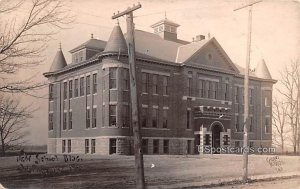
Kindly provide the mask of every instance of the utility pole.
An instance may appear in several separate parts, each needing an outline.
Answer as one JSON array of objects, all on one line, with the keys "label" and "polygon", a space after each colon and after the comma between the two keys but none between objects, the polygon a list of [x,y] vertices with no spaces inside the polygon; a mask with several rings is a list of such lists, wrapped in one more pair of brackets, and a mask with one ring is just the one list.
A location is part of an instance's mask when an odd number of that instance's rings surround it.
[{"label": "utility pole", "polygon": [[133,7],[129,7],[124,11],[113,15],[112,18],[113,19],[126,15],[127,27],[127,39],[128,53],[130,82],[131,104],[131,124],[133,129],[134,141],[135,160],[136,176],[136,189],[145,189],[144,171],[143,156],[141,148],[141,135],[139,122],[138,115],[138,108],[137,87],[136,77],[135,54],[135,47],[134,34],[133,11],[134,11],[142,7],[140,3],[137,5],[133,5]]},{"label": "utility pole", "polygon": [[252,2],[233,10],[236,11],[247,7],[249,12],[248,15],[248,27],[247,46],[246,65],[245,69],[244,88],[244,128],[243,149],[243,181],[246,182],[248,181],[248,154],[249,150],[248,139],[248,132],[249,112],[249,67],[250,63],[251,47],[251,42],[252,22],[252,6],[257,3],[262,2],[262,0],[258,0],[260,1],[256,1]]}]

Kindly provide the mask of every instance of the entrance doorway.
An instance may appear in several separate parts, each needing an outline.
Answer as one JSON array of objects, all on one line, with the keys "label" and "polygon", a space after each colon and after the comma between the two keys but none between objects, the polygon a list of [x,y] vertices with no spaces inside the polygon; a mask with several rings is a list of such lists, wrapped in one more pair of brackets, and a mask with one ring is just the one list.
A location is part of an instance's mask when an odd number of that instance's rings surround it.
[{"label": "entrance doorway", "polygon": [[109,144],[109,154],[116,154],[116,139],[110,139]]},{"label": "entrance doorway", "polygon": [[[218,149],[221,145],[220,141],[221,143],[220,137],[221,135],[220,134],[223,130],[222,126],[218,124],[216,124],[212,126],[212,146],[215,150],[216,151],[217,151],[217,147]],[[214,152],[217,153],[218,153],[218,152]]]}]

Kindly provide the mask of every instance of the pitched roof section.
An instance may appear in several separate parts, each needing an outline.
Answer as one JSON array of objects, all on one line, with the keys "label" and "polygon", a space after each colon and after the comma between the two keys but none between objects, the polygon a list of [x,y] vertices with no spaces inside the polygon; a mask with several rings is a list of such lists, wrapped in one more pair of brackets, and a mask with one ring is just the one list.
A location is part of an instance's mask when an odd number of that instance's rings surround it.
[{"label": "pitched roof section", "polygon": [[92,38],[90,39],[84,43],[69,51],[71,53],[75,52],[84,48],[88,48],[95,49],[101,51],[103,51],[106,45],[106,41],[104,41],[97,39]]},{"label": "pitched roof section", "polygon": [[184,62],[200,49],[209,41],[207,40],[203,40],[195,42],[194,42],[184,45],[183,45],[178,48],[176,60],[177,63],[182,63]]},{"label": "pitched roof section", "polygon": [[67,64],[65,58],[61,49],[60,47],[59,50],[58,50],[54,59],[50,68],[49,72],[54,72],[59,70],[65,67],[66,65],[67,67]]},{"label": "pitched roof section", "polygon": [[180,25],[166,18],[165,18],[161,20],[150,26],[153,27],[151,28],[158,26],[162,24],[165,24],[177,27],[181,26]]},{"label": "pitched roof section", "polygon": [[164,40],[159,36],[155,34],[139,30],[135,30],[135,39],[136,51],[139,53],[153,57],[163,60],[174,62],[176,61],[177,51],[178,47],[179,47],[183,44],[177,43],[172,41]]},{"label": "pitched roof section", "polygon": [[116,25],[113,29],[112,31],[109,39],[104,50],[104,52],[118,52],[127,53],[127,45],[122,31],[120,26],[118,25]]},{"label": "pitched roof section", "polygon": [[257,65],[255,71],[256,76],[263,79],[272,79],[271,75],[263,58]]}]

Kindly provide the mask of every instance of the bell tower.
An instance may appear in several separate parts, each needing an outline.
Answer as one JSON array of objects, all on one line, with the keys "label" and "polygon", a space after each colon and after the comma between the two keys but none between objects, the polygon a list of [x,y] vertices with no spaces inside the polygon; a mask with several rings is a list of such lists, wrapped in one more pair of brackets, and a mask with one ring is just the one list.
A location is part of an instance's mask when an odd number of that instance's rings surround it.
[{"label": "bell tower", "polygon": [[154,33],[158,35],[162,38],[166,40],[173,41],[177,41],[177,29],[180,25],[168,19],[167,20],[166,12],[165,14],[165,18],[156,23],[150,26],[154,29]]}]

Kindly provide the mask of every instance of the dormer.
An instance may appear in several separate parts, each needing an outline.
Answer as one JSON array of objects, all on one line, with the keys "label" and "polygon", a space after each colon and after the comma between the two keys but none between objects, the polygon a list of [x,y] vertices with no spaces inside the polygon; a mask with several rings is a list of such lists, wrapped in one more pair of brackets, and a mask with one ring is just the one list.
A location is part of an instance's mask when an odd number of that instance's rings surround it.
[{"label": "dormer", "polygon": [[154,33],[158,35],[165,40],[174,41],[176,42],[177,40],[177,29],[180,25],[170,20],[165,16],[165,18],[156,23],[150,26],[154,29]]},{"label": "dormer", "polygon": [[103,51],[106,45],[106,42],[98,39],[93,38],[93,34],[91,34],[91,39],[90,39],[84,43],[69,51],[72,55],[72,63],[78,63],[89,59],[95,55],[96,54]]}]

